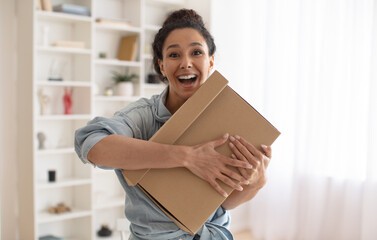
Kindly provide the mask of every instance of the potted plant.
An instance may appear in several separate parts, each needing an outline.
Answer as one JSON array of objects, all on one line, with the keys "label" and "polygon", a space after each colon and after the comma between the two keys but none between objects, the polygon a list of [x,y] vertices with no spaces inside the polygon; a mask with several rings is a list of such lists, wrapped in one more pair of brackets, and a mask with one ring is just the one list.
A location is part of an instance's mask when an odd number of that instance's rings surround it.
[{"label": "potted plant", "polygon": [[133,94],[134,90],[132,81],[133,79],[138,77],[138,75],[134,74],[130,74],[128,73],[128,69],[125,70],[127,71],[123,74],[115,71],[112,72],[112,79],[114,80],[115,84],[115,91],[116,95],[121,96],[133,96]]}]

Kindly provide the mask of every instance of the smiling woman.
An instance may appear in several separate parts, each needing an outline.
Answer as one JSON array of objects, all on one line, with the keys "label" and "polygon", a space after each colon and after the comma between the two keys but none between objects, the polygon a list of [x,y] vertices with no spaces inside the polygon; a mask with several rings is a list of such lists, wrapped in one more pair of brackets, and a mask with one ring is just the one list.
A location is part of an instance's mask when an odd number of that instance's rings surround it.
[{"label": "smiling woman", "polygon": [[[194,146],[182,146],[162,144],[148,141],[163,125],[196,91],[207,79],[214,65],[214,53],[216,49],[213,39],[205,27],[201,17],[193,10],[182,9],[171,14],[156,35],[153,45],[154,56],[153,61],[156,72],[162,76],[169,85],[160,95],[153,95],[151,99],[141,99],[123,108],[110,119],[97,117],[76,132],[75,147],[77,153],[83,162],[114,169],[126,193],[125,215],[130,222],[131,239],[176,239],[189,240],[193,239],[212,240],[232,240],[233,236],[227,228],[230,222],[228,209],[233,208],[251,199],[265,184],[266,159],[271,158],[271,147],[262,146],[263,152],[258,151],[254,146],[238,136],[233,137],[225,133],[223,137]],[[182,230],[170,219],[137,187],[128,185],[122,174],[122,169],[131,170],[157,168],[173,168],[184,167],[200,178],[207,182],[220,194],[227,198],[205,223],[194,237]],[[227,157],[218,153],[215,148],[226,143],[228,139],[232,142],[229,145],[233,152],[233,157]],[[219,183],[220,181],[239,191],[234,191],[228,196]],[[239,173],[232,171],[231,166],[240,169]],[[249,182],[252,174],[253,180]]]},{"label": "smiling woman", "polygon": [[159,59],[158,62],[161,73],[169,82],[169,93],[167,97],[166,105],[172,114],[204,83],[213,67],[214,61],[214,56],[209,56],[208,48],[204,38],[202,36],[197,30],[188,28],[187,28],[173,30],[166,39],[163,48],[163,59]]}]

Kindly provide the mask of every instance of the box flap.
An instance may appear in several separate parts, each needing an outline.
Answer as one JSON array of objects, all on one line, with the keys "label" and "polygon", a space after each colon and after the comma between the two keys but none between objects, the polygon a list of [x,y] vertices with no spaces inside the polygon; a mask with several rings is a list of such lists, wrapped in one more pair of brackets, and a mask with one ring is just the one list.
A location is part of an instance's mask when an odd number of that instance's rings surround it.
[{"label": "box flap", "polygon": [[[164,134],[158,134],[158,132],[151,137],[150,141],[167,144],[174,144],[175,142],[200,115],[206,108],[228,84],[228,81],[216,70],[211,76],[212,81],[207,81],[196,91],[192,97],[188,99],[180,109],[160,128],[159,132],[164,132]],[[123,174],[128,185],[133,186],[140,182],[143,177],[150,169],[143,169],[141,170],[124,170]],[[162,130],[169,124],[169,129],[174,129],[174,131],[166,131]],[[187,111],[191,113],[190,115],[185,114]]]}]

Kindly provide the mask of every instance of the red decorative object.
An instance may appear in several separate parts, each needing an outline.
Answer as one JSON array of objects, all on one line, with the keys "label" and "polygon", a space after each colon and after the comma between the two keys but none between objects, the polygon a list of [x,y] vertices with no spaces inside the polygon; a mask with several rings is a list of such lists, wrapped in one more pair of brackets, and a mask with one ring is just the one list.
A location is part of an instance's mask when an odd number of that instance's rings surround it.
[{"label": "red decorative object", "polygon": [[73,103],[72,99],[73,89],[71,88],[65,88],[65,93],[63,97],[64,106],[65,108],[65,112],[63,113],[68,114],[72,114],[72,107]]}]

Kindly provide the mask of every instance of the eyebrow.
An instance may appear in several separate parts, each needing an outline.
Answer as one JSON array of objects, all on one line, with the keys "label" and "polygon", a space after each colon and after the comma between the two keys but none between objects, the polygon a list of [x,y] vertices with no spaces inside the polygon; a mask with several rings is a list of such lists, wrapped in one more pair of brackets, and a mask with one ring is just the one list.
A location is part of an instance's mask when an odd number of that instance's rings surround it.
[{"label": "eyebrow", "polygon": [[[193,42],[188,45],[190,46],[204,46],[199,42]],[[167,50],[171,48],[175,48],[179,47],[179,44],[171,44],[173,45],[169,45],[167,48]]]}]

